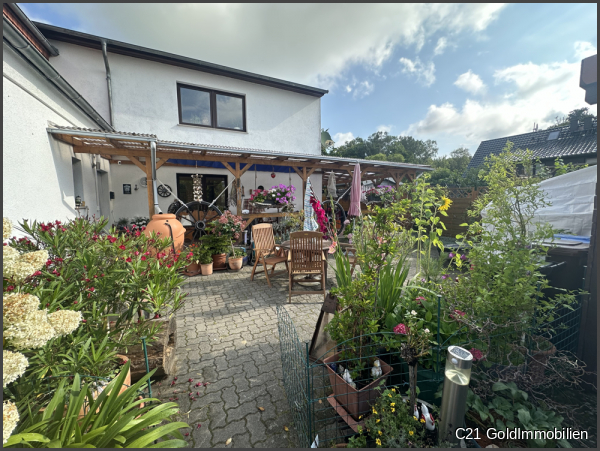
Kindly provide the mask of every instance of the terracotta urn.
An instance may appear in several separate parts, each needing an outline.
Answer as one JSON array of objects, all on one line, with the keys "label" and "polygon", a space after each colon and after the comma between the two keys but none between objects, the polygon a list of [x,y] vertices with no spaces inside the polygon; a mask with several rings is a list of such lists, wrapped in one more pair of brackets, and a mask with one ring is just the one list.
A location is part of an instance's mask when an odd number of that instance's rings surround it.
[{"label": "terracotta urn", "polygon": [[202,275],[206,275],[204,276],[211,275],[213,272],[213,263],[208,263],[210,264],[201,264],[201,271]]},{"label": "terracotta urn", "polygon": [[[176,251],[182,250],[184,242],[184,237],[185,229],[181,223],[176,218],[175,214],[157,214],[152,217],[152,219],[147,226],[144,232],[147,237],[151,236],[152,232],[158,233],[160,238],[168,237],[172,236],[175,250]],[[172,247],[170,249],[172,252]]]},{"label": "terracotta urn", "polygon": [[243,261],[243,257],[229,257],[229,268],[232,270],[240,270],[242,267]]}]

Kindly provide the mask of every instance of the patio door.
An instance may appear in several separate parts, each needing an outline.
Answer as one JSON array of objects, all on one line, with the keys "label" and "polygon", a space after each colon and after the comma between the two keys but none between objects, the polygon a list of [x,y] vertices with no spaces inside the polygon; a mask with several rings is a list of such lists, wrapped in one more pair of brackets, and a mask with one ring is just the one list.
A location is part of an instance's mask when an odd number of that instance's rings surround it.
[{"label": "patio door", "polygon": [[[217,196],[228,186],[228,179],[226,175],[202,174],[202,200],[212,203]],[[177,197],[186,203],[193,201],[193,184],[191,176],[193,174],[177,174]],[[215,204],[223,213],[228,207],[228,192],[225,192],[218,200]]]}]

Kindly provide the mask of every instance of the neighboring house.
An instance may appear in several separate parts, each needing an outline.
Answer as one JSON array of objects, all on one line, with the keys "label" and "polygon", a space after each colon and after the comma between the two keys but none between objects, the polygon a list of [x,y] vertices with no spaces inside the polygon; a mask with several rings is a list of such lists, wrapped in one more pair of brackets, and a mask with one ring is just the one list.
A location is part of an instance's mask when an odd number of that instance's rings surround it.
[{"label": "neighboring house", "polygon": [[[148,216],[154,197],[150,188],[144,185],[150,166],[151,146],[157,147],[163,158],[157,165],[156,177],[185,202],[192,201],[191,174],[203,173],[203,199],[210,202],[239,175],[243,199],[249,197],[250,191],[261,185],[267,188],[275,184],[292,184],[300,191],[309,175],[315,194],[320,198],[323,181],[330,169],[335,169],[338,177],[349,179],[354,163],[360,162],[364,178],[413,177],[419,172],[431,170],[429,166],[338,158],[321,156],[321,119],[320,100],[326,90],[290,82],[44,24],[31,22],[16,4],[3,4],[4,139],[4,216],[17,220],[24,218],[45,221],[76,217],[75,198],[80,196],[89,208],[89,214],[108,217],[111,223],[122,217]],[[166,212],[174,197],[157,197],[160,210]],[[239,206],[229,206],[227,193],[215,205],[240,212]]]},{"label": "neighboring house", "polygon": [[597,161],[597,119],[587,118],[580,123],[572,123],[568,126],[532,132],[484,141],[480,145],[468,165],[468,169],[477,168],[483,165],[485,158],[493,154],[499,154],[509,141],[514,144],[513,149],[529,149],[545,166],[552,166],[556,158],[560,158],[566,163],[595,165]]}]

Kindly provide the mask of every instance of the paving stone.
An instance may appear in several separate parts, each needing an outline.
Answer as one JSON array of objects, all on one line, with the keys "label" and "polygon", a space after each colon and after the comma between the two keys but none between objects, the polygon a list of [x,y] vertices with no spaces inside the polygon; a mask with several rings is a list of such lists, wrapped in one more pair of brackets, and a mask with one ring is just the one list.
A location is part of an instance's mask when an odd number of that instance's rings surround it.
[{"label": "paving stone", "polygon": [[[224,445],[226,441],[231,437],[233,442],[234,435],[243,434],[247,432],[245,421],[244,419],[238,419],[240,420],[228,422],[225,427],[220,428],[212,429],[212,444],[216,447],[220,444]],[[237,447],[236,443],[232,443],[232,447]],[[248,441],[249,443],[249,436]]]}]

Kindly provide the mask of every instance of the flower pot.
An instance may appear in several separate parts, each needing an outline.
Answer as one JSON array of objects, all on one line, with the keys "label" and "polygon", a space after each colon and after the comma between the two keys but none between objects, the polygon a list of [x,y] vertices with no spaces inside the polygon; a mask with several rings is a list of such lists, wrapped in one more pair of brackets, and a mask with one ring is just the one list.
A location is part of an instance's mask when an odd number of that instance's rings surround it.
[{"label": "flower pot", "polygon": [[243,257],[230,257],[228,261],[229,261],[229,268],[232,270],[240,270],[242,267],[243,261]]},{"label": "flower pot", "polygon": [[186,271],[189,273],[194,273],[199,271],[200,269],[200,264],[196,263],[191,263],[193,264],[189,264],[186,268]]},{"label": "flower pot", "polygon": [[[176,251],[183,249],[185,229],[181,223],[176,218],[175,214],[157,214],[152,217],[152,219],[148,224],[144,232],[145,236],[151,236],[152,232],[158,233],[160,238],[172,237],[175,250]],[[157,253],[154,249],[152,253]],[[171,246],[170,251],[174,250]],[[169,252],[168,248],[166,251]]]},{"label": "flower pot", "polygon": [[213,261],[213,270],[224,269],[226,269],[227,265],[226,266],[227,255],[224,253],[220,254],[218,254],[212,255]]},{"label": "flower pot", "polygon": [[202,275],[206,275],[204,276],[211,275],[213,272],[213,263],[208,263],[210,264],[201,264],[201,271]]},{"label": "flower pot", "polygon": [[380,359],[382,371],[382,375],[368,385],[359,390],[355,389],[342,379],[343,378],[332,370],[329,364],[338,361],[339,353],[337,353],[332,356],[328,357],[323,360],[327,369],[331,386],[337,403],[341,404],[354,419],[358,421],[360,416],[369,412],[376,399],[380,396],[380,392],[375,389],[383,379],[384,382],[392,368],[386,363]]}]

